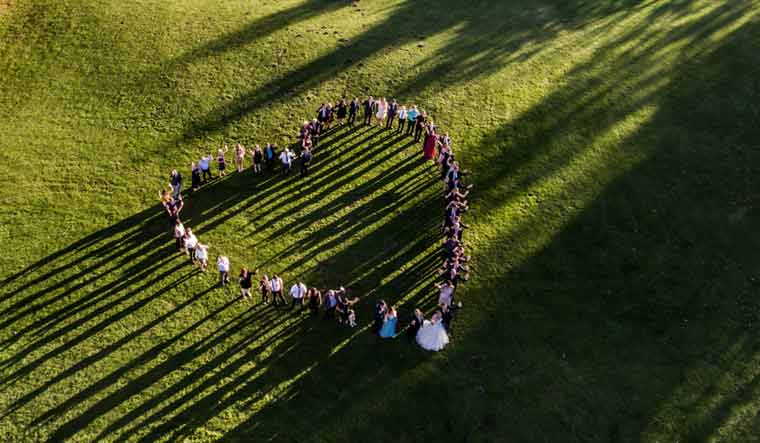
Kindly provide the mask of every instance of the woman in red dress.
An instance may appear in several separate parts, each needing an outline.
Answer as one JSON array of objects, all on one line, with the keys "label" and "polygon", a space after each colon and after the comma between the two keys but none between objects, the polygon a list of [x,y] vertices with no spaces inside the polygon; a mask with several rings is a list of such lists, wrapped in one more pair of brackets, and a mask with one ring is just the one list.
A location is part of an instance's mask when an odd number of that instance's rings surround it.
[{"label": "woman in red dress", "polygon": [[427,131],[425,137],[423,147],[423,154],[426,160],[433,160],[435,157],[435,150],[437,143],[438,138],[435,132],[434,127],[430,126]]}]

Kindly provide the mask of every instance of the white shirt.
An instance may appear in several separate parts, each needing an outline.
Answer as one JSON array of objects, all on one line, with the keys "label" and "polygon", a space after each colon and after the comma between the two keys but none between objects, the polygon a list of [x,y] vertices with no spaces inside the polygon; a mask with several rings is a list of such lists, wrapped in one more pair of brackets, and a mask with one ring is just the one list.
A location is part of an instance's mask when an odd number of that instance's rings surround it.
[{"label": "white shirt", "polygon": [[279,291],[282,289],[281,286],[280,279],[276,279],[274,277],[271,281],[272,290],[275,291]]},{"label": "white shirt", "polygon": [[198,242],[198,241],[197,237],[193,234],[191,234],[185,241],[185,246],[190,249],[191,249],[195,248]]},{"label": "white shirt", "polygon": [[229,265],[230,267],[229,259],[225,256],[220,256],[217,262],[219,271],[222,272],[229,272]]},{"label": "white shirt", "polygon": [[207,252],[206,248],[202,247],[197,247],[195,250],[195,257],[199,260],[206,260],[207,258]]},{"label": "white shirt", "polygon": [[198,165],[201,170],[205,170],[209,169],[209,161],[210,161],[208,157],[204,156],[199,160]]},{"label": "white shirt", "polygon": [[399,116],[398,114],[399,119],[404,120],[405,120],[407,115],[406,116],[407,112],[405,109],[403,109],[399,111]]},{"label": "white shirt", "polygon": [[301,284],[295,284],[291,287],[290,294],[293,298],[300,299],[304,297],[306,291],[305,290],[305,285]]},{"label": "white shirt", "polygon": [[176,238],[183,237],[185,233],[185,229],[183,225],[181,223],[176,225],[175,224],[174,237]]},{"label": "white shirt", "polygon": [[290,151],[283,151],[280,155],[280,159],[283,164],[290,164],[292,159],[293,155]]}]

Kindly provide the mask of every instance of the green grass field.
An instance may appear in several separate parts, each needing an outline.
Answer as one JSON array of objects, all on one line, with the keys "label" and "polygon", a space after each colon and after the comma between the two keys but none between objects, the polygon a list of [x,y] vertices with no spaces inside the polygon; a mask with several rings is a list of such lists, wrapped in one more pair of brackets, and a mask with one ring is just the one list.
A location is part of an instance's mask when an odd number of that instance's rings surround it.
[{"label": "green grass field", "polygon": [[[0,442],[304,441],[609,442],[747,442],[760,440],[760,189],[760,1],[748,0],[470,0],[223,0],[0,0],[0,228]],[[345,285],[361,296],[358,330],[242,302],[235,288],[215,288],[216,273],[201,274],[175,253],[156,196],[172,168],[180,168],[189,184],[189,163],[223,142],[287,144],[321,101],[368,93],[422,106],[454,139],[454,145],[474,184],[465,240],[473,257],[472,278],[457,294],[465,305],[456,320],[451,346],[432,355],[401,338],[381,342],[367,330],[373,302],[380,296],[399,305],[403,319],[416,305],[431,310],[435,301],[433,269],[438,263],[441,199],[435,169],[421,162],[418,145],[373,129],[338,130],[317,150],[312,180],[234,173],[188,197],[184,219],[216,253],[229,254],[234,268],[244,265],[282,274],[287,286],[297,277],[319,287]]]}]

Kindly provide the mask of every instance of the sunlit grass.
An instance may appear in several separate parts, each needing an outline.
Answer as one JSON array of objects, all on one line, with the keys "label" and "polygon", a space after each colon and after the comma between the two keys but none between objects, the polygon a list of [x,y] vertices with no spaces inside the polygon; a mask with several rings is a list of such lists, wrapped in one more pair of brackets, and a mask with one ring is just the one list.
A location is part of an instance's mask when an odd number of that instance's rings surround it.
[{"label": "sunlit grass", "polygon": [[[757,1],[423,2],[388,0],[351,3],[326,0],[118,2],[15,0],[6,11],[0,2],[0,166],[9,189],[0,195],[0,280],[0,441],[411,441],[424,440],[479,441],[750,441],[754,436],[756,339],[756,240],[757,98]],[[465,305],[455,322],[452,343],[446,352],[429,356],[403,338],[379,343],[368,331],[372,303],[380,297],[398,305],[404,316],[417,306],[432,310],[434,269],[439,263],[440,183],[431,167],[420,163],[418,148],[374,130],[336,131],[318,153],[311,181],[232,174],[187,199],[186,220],[213,249],[231,256],[233,269],[243,265],[283,274],[287,285],[299,277],[322,288],[345,285],[361,298],[358,329],[244,304],[234,289],[215,289],[216,275],[196,272],[173,252],[154,196],[171,168],[182,167],[222,143],[291,143],[298,124],[322,102],[344,95],[385,95],[422,106],[451,136],[474,187],[465,236],[473,256],[473,278],[458,294]]]}]

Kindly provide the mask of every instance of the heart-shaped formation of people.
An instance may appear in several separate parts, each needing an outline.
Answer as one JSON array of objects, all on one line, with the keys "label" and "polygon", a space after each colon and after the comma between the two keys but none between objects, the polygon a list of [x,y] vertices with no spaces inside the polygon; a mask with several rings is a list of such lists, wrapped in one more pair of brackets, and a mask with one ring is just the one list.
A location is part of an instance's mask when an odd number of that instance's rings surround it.
[{"label": "heart-shaped formation of people", "polygon": [[[259,145],[247,150],[240,142],[236,144],[233,152],[236,172],[245,171],[246,154],[250,155],[254,173],[291,174],[294,163],[298,163],[299,175],[304,178],[308,176],[315,149],[334,129],[347,125],[354,128],[358,114],[362,113],[364,126],[375,125],[386,131],[412,138],[415,143],[422,143],[422,154],[425,160],[435,161],[440,169],[440,176],[444,184],[443,264],[437,272],[441,282],[434,284],[439,291],[438,306],[430,319],[425,319],[421,309],[415,309],[405,333],[426,350],[437,351],[447,346],[454,312],[463,306],[461,302],[453,302],[457,286],[469,278],[468,261],[462,236],[465,225],[460,217],[468,210],[467,197],[472,185],[464,185],[463,178],[467,174],[455,159],[449,134],[440,132],[429,115],[415,106],[405,107],[396,101],[376,100],[370,96],[364,101],[341,99],[334,107],[331,103],[321,104],[313,120],[304,122],[299,132],[297,141],[293,146],[301,151],[297,153],[287,147],[278,151],[277,146],[269,143],[262,149]],[[208,268],[209,246],[201,242],[188,226],[182,223],[180,216],[184,203],[182,196],[182,175],[176,169],[170,173],[170,190],[161,190],[159,195],[171,225],[171,232],[179,252],[186,254],[191,262],[205,272]],[[322,291],[298,281],[290,288],[291,308],[309,308],[315,315],[322,311],[329,318],[336,318],[339,323],[352,328],[358,326],[354,305],[359,301],[358,297],[351,298],[347,289],[343,287]],[[283,293],[285,286],[281,277],[275,274],[270,276],[243,268],[237,278],[243,299],[253,300],[252,290],[256,281],[264,304],[287,305]],[[191,165],[192,190],[196,191],[215,177],[210,166],[215,160],[220,178],[227,174],[226,156],[229,151],[228,145],[218,149],[216,155],[205,155]],[[380,299],[374,307],[372,331],[383,339],[397,337],[397,310]],[[217,259],[221,287],[230,284],[230,259],[221,253]]]}]

